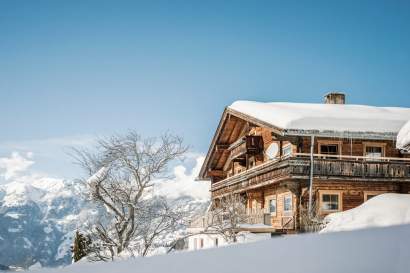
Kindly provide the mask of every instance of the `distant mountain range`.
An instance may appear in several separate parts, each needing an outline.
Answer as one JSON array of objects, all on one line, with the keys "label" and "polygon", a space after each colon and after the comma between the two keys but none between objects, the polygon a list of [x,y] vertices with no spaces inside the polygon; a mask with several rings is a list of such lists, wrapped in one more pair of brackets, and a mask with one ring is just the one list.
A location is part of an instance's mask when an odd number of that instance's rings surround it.
[{"label": "distant mountain range", "polygon": [[[86,223],[96,212],[83,201],[82,195],[84,191],[82,186],[73,182],[55,179],[45,178],[30,183],[24,182],[11,182],[0,186],[0,264],[6,266],[19,266],[27,268],[33,265],[47,267],[63,266],[71,263],[71,255],[70,248],[75,230]],[[175,204],[183,205],[194,213],[205,209],[208,202],[194,199],[189,196],[182,196],[170,200]]]},{"label": "distant mountain range", "polygon": [[0,186],[0,253],[7,253],[7,255],[0,255],[0,264],[21,266],[26,268],[34,264],[39,263],[44,266],[57,266],[70,263],[70,247],[72,234],[81,220],[82,215],[88,209],[83,207],[83,202],[81,197],[81,188],[70,182],[52,179],[43,179],[31,184],[23,182],[13,182]]}]

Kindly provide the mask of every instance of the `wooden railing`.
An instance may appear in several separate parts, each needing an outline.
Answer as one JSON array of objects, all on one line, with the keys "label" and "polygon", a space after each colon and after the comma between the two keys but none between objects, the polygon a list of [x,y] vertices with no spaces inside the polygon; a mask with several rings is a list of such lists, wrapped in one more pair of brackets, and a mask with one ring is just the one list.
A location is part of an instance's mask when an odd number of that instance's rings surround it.
[{"label": "wooden railing", "polygon": [[247,209],[246,211],[245,222],[248,224],[263,224],[264,222],[264,217],[265,213],[263,209]]},{"label": "wooden railing", "polygon": [[[265,214],[263,209],[246,209],[243,215],[239,217],[243,223],[244,224],[263,224],[264,222],[264,218]],[[205,228],[211,226],[212,226],[213,218],[217,216],[213,215],[212,216],[212,212],[208,212],[203,215],[195,219],[190,223],[190,227],[193,228]],[[224,219],[227,220],[228,222],[228,219]]]},{"label": "wooden railing", "polygon": [[[378,158],[361,156],[332,155],[314,154],[313,173],[314,177],[332,178],[341,178],[349,180],[388,180],[395,181],[410,182],[410,158],[400,158],[382,157]],[[269,161],[238,174],[212,184],[211,189],[213,191],[228,187],[235,191],[244,190],[250,187],[254,187],[266,182],[273,183],[281,179],[292,178],[296,178],[307,179],[310,174],[310,154],[304,154],[298,153],[286,158],[279,158]]]},{"label": "wooden railing", "polygon": [[[364,161],[368,161],[397,162],[406,162],[410,163],[410,158],[387,157],[373,157],[363,156],[343,155],[338,155],[318,154],[313,154],[314,159],[315,158],[330,159],[338,159],[343,160],[343,159],[347,160]],[[311,155],[308,153],[295,153],[291,156],[301,158],[310,158]]]},{"label": "wooden railing", "polygon": [[[378,158],[361,156],[324,155],[319,154],[315,154],[314,157],[313,172],[314,176],[332,177],[345,177],[370,179],[374,178],[401,179],[410,179],[410,158],[398,158],[382,157]],[[295,154],[295,158],[301,162],[303,161],[305,166],[310,163],[310,154]],[[310,175],[310,169],[306,168],[293,169],[294,174],[306,175]]]},{"label": "wooden railing", "polygon": [[262,137],[260,136],[244,136],[246,137],[240,139],[229,146],[228,150],[230,150],[230,158],[231,160],[237,158],[246,154],[253,154],[251,155],[257,154],[262,152],[263,148],[263,144]]},{"label": "wooden railing", "polygon": [[247,152],[246,142],[244,140],[242,143],[238,145],[233,148],[232,149],[230,153],[230,159],[232,160],[237,158],[241,156],[246,154]]}]

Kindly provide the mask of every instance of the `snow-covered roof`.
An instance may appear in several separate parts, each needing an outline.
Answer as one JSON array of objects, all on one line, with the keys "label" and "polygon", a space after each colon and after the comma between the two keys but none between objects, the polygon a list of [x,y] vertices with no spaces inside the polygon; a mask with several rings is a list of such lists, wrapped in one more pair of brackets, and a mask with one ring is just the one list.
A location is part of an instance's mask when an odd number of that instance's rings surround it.
[{"label": "snow-covered roof", "polygon": [[361,105],[335,104],[292,103],[274,102],[269,103],[249,101],[237,101],[228,107],[229,109],[275,127],[281,129],[290,134],[302,131],[336,132],[349,133],[371,133],[387,135],[397,134],[400,129],[410,118],[410,108],[388,107],[380,107]]},{"label": "snow-covered roof", "polygon": [[396,147],[399,149],[406,150],[410,151],[410,120],[402,127],[397,136],[397,140]]}]

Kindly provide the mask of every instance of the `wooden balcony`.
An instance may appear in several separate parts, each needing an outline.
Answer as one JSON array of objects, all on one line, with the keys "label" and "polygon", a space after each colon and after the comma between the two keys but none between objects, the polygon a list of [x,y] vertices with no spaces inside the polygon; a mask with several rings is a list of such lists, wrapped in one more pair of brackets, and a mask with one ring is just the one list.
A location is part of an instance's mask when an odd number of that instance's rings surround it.
[{"label": "wooden balcony", "polygon": [[263,141],[261,136],[247,136],[243,138],[242,138],[230,145],[228,149],[230,152],[230,160],[241,159],[239,158],[245,159],[245,154],[251,155],[260,154],[263,150]]},{"label": "wooden balcony", "polygon": [[[374,158],[359,156],[339,156],[314,154],[313,175],[315,179],[341,179],[351,181],[385,181],[410,182],[410,159],[406,158]],[[238,192],[267,185],[288,179],[309,179],[311,163],[310,160],[310,154],[294,154],[290,157],[271,160],[239,174],[217,182],[211,185],[211,192],[218,191],[217,195],[224,194],[224,192]]]}]

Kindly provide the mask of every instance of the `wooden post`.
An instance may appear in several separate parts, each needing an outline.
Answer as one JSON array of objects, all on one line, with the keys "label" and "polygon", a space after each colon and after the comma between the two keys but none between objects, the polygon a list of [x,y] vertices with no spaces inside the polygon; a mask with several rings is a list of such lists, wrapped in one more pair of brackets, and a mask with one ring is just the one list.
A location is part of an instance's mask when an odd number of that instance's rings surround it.
[{"label": "wooden post", "polygon": [[283,142],[281,139],[279,142],[279,153],[281,159],[283,155]]},{"label": "wooden post", "polygon": [[300,188],[295,194],[296,200],[296,204],[295,221],[295,230],[298,231],[300,227],[300,215],[301,217],[300,210],[301,197],[301,193]]},{"label": "wooden post", "polygon": [[312,135],[311,138],[310,157],[310,175],[309,194],[308,213],[310,219],[312,216],[312,192],[313,182],[314,158],[313,153],[314,155],[314,135]]}]

